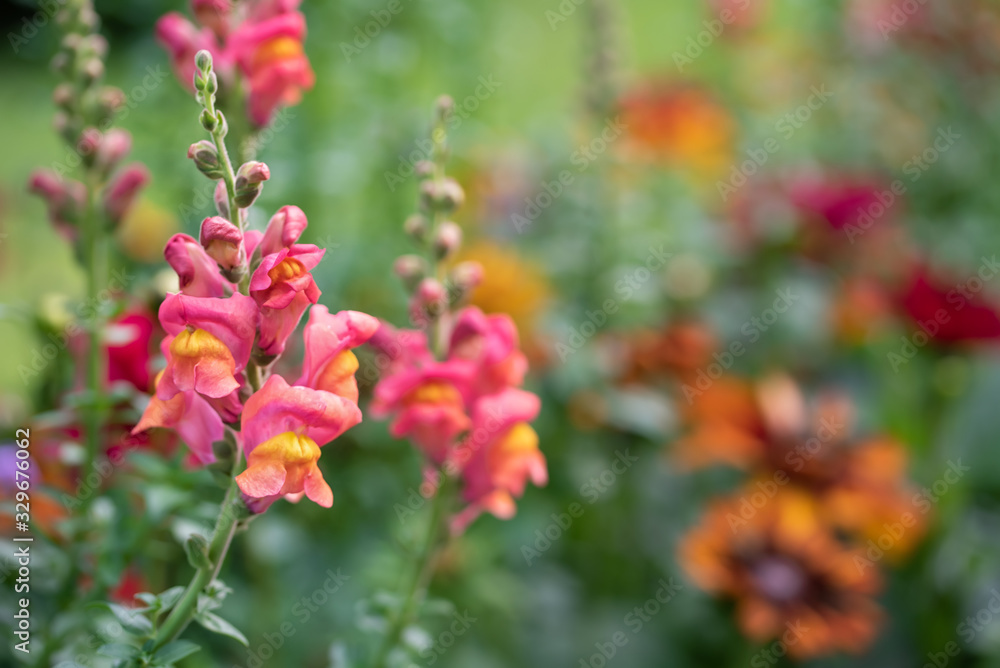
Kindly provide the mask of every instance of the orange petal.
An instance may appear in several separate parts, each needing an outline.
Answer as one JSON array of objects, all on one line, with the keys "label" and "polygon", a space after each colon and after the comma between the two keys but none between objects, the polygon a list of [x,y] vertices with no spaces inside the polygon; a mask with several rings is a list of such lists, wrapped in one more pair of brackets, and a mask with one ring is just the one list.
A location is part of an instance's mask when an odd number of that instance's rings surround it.
[{"label": "orange petal", "polygon": [[249,467],[242,473],[235,478],[241,490],[250,497],[261,498],[276,495],[280,493],[284,484],[286,476],[286,470],[279,462],[264,460]]},{"label": "orange petal", "polygon": [[332,506],[333,502],[333,493],[330,487],[325,481],[319,468],[314,466],[305,477],[304,482],[304,489],[307,497],[322,507],[328,508]]},{"label": "orange petal", "polygon": [[316,381],[316,389],[327,391],[355,402],[358,402],[358,391],[357,382],[354,375],[359,367],[359,363],[355,355],[349,350],[344,350],[326,364]]}]

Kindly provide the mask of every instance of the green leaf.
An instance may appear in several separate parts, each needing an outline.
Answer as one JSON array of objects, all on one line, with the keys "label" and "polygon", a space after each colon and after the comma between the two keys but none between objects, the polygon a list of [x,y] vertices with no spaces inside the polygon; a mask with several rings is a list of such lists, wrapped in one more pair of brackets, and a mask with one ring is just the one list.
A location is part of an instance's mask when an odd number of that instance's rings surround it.
[{"label": "green leaf", "polygon": [[186,551],[189,563],[196,569],[209,569],[212,565],[208,556],[208,542],[206,538],[200,534],[195,533],[189,536],[184,546]]},{"label": "green leaf", "polygon": [[200,650],[200,646],[192,642],[184,640],[176,640],[164,646],[153,655],[153,665],[160,666],[168,666]]},{"label": "green leaf", "polygon": [[249,643],[246,637],[234,626],[214,613],[208,611],[204,611],[195,618],[198,623],[208,630],[216,633],[234,638],[245,646],[249,647]]},{"label": "green leaf", "polygon": [[101,646],[97,652],[102,655],[118,659],[128,660],[137,658],[141,653],[138,648],[128,645],[120,643],[112,643]]},{"label": "green leaf", "polygon": [[101,602],[93,604],[94,607],[103,607],[110,611],[125,630],[144,638],[152,633],[152,624],[149,619],[144,616],[140,610],[132,609],[116,604],[108,602]]},{"label": "green leaf", "polygon": [[178,602],[185,591],[185,587],[181,586],[175,586],[161,593],[158,597],[161,604],[161,610],[166,611],[171,609]]},{"label": "green leaf", "polygon": [[133,597],[141,601],[151,608],[158,608],[158,603],[159,597],[156,595],[149,592],[142,592],[134,595]]}]

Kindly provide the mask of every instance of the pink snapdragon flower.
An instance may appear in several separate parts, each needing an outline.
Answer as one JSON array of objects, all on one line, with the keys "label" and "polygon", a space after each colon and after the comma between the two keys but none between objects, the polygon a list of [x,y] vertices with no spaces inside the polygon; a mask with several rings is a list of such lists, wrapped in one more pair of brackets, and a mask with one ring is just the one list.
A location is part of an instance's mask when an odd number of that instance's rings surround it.
[{"label": "pink snapdragon flower", "polygon": [[247,400],[242,417],[243,448],[249,465],[236,479],[252,510],[260,513],[281,496],[303,494],[324,508],[333,504],[333,494],[317,465],[321,447],[338,437],[349,428],[361,422],[361,411],[353,401],[332,393],[305,387],[291,386],[279,375],[271,375],[260,390]]},{"label": "pink snapdragon flower", "polygon": [[196,70],[195,55],[201,50],[207,50],[213,54],[213,66],[223,79],[227,78],[226,73],[231,67],[231,59],[227,59],[227,54],[210,28],[198,28],[181,14],[175,12],[171,12],[158,19],[155,30],[157,39],[168,52],[174,72],[181,83],[192,92],[194,92],[193,81]]},{"label": "pink snapdragon flower", "polygon": [[522,497],[528,479],[537,486],[544,486],[548,480],[546,461],[538,446],[539,440],[537,434],[529,424],[539,414],[540,402],[536,395],[519,389],[508,388],[496,394],[482,398],[475,406],[472,430],[455,454],[454,460],[461,467],[463,483],[462,496],[470,505],[453,520],[455,530],[462,530],[484,510],[501,519],[509,519],[516,513],[515,498]]},{"label": "pink snapdragon flower", "polygon": [[208,255],[202,245],[191,236],[178,233],[169,239],[164,250],[165,259],[178,275],[181,294],[193,297],[210,297],[221,298],[234,292],[234,286],[221,275],[217,261]]},{"label": "pink snapdragon flower", "polygon": [[258,126],[266,125],[275,109],[281,106],[293,106],[300,103],[303,91],[311,89],[315,83],[315,76],[303,47],[306,32],[305,17],[297,11],[285,11],[259,21],[247,20],[232,33],[227,43],[249,84],[248,113],[252,122]]},{"label": "pink snapdragon flower", "polygon": [[77,236],[75,224],[84,209],[86,197],[86,188],[81,182],[64,178],[51,170],[39,169],[32,173],[28,186],[29,191],[41,197],[45,202],[50,220],[60,235],[72,242]]},{"label": "pink snapdragon flower", "polygon": [[486,315],[473,306],[456,313],[449,338],[448,358],[438,362],[427,348],[426,336],[421,332],[397,331],[385,326],[373,338],[373,344],[390,363],[376,389],[371,411],[378,417],[393,417],[389,432],[396,438],[409,438],[421,448],[431,462],[460,472],[464,498],[470,505],[454,519],[453,528],[461,530],[484,510],[506,520],[515,513],[514,498],[521,496],[528,480],[539,486],[547,483],[546,461],[538,447],[538,436],[528,424],[538,415],[540,404],[538,396],[517,388],[523,383],[528,361],[518,347],[517,331],[508,315]]},{"label": "pink snapdragon flower", "polygon": [[179,392],[195,391],[210,398],[225,398],[241,386],[235,376],[247,366],[256,332],[259,315],[253,299],[237,293],[226,299],[192,297],[181,294],[170,294],[159,309],[160,322],[169,335],[167,346],[169,351],[168,364],[157,386],[157,396],[164,400],[169,399]]},{"label": "pink snapdragon flower", "polygon": [[261,326],[258,346],[262,354],[268,356],[280,355],[284,350],[287,339],[295,329],[308,306],[317,302],[321,293],[310,272],[321,260],[326,251],[310,244],[297,244],[289,248],[283,248],[279,252],[263,257],[250,280],[250,294],[260,308]]},{"label": "pink snapdragon flower", "polygon": [[295,382],[295,386],[303,386],[332,393],[357,403],[359,393],[355,374],[359,367],[358,359],[351,350],[369,340],[379,328],[379,320],[369,315],[354,311],[347,311],[331,314],[325,306],[317,305],[311,309],[309,320],[304,333],[305,353],[302,376]]},{"label": "pink snapdragon flower", "polygon": [[315,76],[303,47],[306,31],[305,18],[298,10],[298,0],[251,0],[231,8],[224,0],[192,0],[192,10],[201,27],[195,25],[178,13],[169,13],[158,21],[156,29],[157,38],[169,53],[173,67],[180,81],[193,92],[194,56],[202,48],[212,53],[215,70],[222,79],[231,80],[239,74],[246,80],[248,116],[257,127],[265,126],[278,107],[298,104],[303,91],[313,88]]},{"label": "pink snapdragon flower", "polygon": [[[175,394],[167,399],[160,398],[158,392],[153,394],[139,422],[132,430],[132,435],[157,427],[173,429],[189,447],[197,460],[204,464],[209,464],[215,461],[212,443],[224,438],[224,424],[218,413],[206,399],[194,391],[184,391]],[[166,371],[158,376],[156,383],[158,389]]]},{"label": "pink snapdragon flower", "polygon": [[461,362],[438,362],[432,360],[419,365],[403,369],[382,379],[376,387],[371,411],[378,418],[393,417],[389,431],[394,438],[409,438],[417,444],[431,461],[441,464],[449,457],[460,435],[471,427],[472,421],[468,415],[469,407],[463,397],[472,379],[473,367]]},{"label": "pink snapdragon flower", "polygon": [[485,315],[478,307],[467,307],[458,313],[450,339],[449,358],[466,361],[475,366],[476,370],[471,387],[474,397],[497,392],[506,387],[516,387],[522,384],[528,368],[527,358],[519,348],[519,337],[513,320],[505,314]]},{"label": "pink snapdragon flower", "polygon": [[113,224],[117,224],[122,221],[138,197],[139,193],[150,182],[150,175],[148,169],[142,163],[132,163],[121,170],[106,189],[104,195],[104,207],[106,215]]},{"label": "pink snapdragon flower", "polygon": [[259,240],[259,248],[261,255],[265,256],[277,253],[284,249],[292,247],[299,239],[309,224],[305,214],[299,207],[292,205],[286,205],[278,210],[271,218],[262,236]]}]

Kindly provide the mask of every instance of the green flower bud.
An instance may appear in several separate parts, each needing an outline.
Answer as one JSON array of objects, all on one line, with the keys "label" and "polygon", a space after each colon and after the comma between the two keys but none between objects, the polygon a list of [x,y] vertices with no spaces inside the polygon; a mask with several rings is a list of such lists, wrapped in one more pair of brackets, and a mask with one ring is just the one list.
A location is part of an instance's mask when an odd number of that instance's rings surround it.
[{"label": "green flower bud", "polygon": [[201,112],[199,119],[202,126],[207,132],[213,133],[218,125],[217,117],[213,115],[206,109]]},{"label": "green flower bud", "polygon": [[203,50],[198,51],[195,57],[195,63],[198,70],[207,73],[211,71],[213,67],[213,59],[211,53],[207,50],[201,49]]},{"label": "green flower bud", "polygon": [[428,220],[422,214],[415,214],[408,217],[404,223],[404,229],[405,233],[419,243],[423,242],[426,236],[428,228]]},{"label": "green flower bud", "polygon": [[263,162],[252,161],[242,164],[237,173],[235,181],[235,204],[241,208],[249,208],[261,192],[263,182],[269,179],[270,175],[269,168]]},{"label": "green flower bud", "polygon": [[210,179],[217,180],[222,178],[225,172],[217,150],[214,144],[207,140],[202,140],[190,145],[187,156],[194,161],[197,168]]}]

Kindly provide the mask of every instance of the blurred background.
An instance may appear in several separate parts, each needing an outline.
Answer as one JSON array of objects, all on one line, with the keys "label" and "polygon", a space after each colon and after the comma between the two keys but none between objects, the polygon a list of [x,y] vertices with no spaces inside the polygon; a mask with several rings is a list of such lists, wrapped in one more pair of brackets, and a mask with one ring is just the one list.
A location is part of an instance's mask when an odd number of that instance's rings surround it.
[{"label": "blurred background", "polygon": [[[511,313],[533,367],[527,385],[544,400],[537,428],[551,477],[546,488],[528,488],[510,522],[483,516],[438,561],[431,591],[447,601],[412,640],[422,651],[416,665],[577,667],[726,666],[1000,666],[1000,412],[1000,282],[994,281],[1000,247],[1000,88],[1000,5],[992,0],[909,0],[511,1],[410,0],[370,37],[363,31],[387,5],[376,0],[306,1],[307,51],[318,80],[300,104],[282,111],[257,148],[273,174],[252,214],[258,227],[281,205],[296,203],[310,218],[304,240],[328,249],[314,275],[330,310],[354,308],[403,326],[407,299],[390,265],[411,247],[400,227],[417,201],[413,162],[424,158],[434,99],[446,92],[456,100],[449,171],[466,189],[464,258],[483,262],[487,277],[472,298],[484,311]],[[234,591],[222,611],[250,640],[250,648],[196,629],[190,633],[210,648],[181,666],[331,666],[379,623],[380,591],[392,591],[419,530],[420,458],[411,446],[389,438],[386,424],[369,418],[326,450],[321,466],[336,495],[333,509],[278,503],[239,537],[222,577]],[[71,466],[79,446],[51,409],[73,379],[72,346],[59,346],[57,364],[39,356],[83,293],[83,273],[26,185],[33,169],[65,161],[66,150],[51,130],[55,26],[25,30],[35,6],[15,1],[3,9],[3,34],[27,37],[0,50],[0,350],[0,423],[5,437],[26,424],[49,430],[58,461]],[[97,1],[110,49],[107,80],[127,93],[116,121],[134,135],[133,159],[146,163],[154,178],[117,232],[122,252],[111,260],[133,298],[125,315],[154,312],[168,274],[161,247],[174,232],[193,234],[212,209],[211,183],[192,168],[185,149],[201,137],[197,105],[176,81],[152,28],[166,11],[189,12],[182,2]],[[214,518],[218,493],[207,474],[184,470],[182,449],[156,439],[133,450],[94,512],[104,524],[98,571],[127,601],[136,591],[160,591],[189,577],[181,541]],[[60,603],[46,595],[46,575],[68,569],[57,545],[38,545],[39,619],[59,620]],[[364,410],[377,375],[364,352],[359,376]],[[337,573],[347,576],[334,594],[316,596]]]}]

